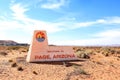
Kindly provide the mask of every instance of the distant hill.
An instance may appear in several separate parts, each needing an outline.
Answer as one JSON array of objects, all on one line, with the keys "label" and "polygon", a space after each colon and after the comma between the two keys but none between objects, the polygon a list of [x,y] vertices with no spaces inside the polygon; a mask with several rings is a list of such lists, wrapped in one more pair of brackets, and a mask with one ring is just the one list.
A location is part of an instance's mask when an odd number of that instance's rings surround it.
[{"label": "distant hill", "polygon": [[0,45],[7,46],[27,46],[29,44],[25,43],[18,43],[12,40],[0,40]]}]

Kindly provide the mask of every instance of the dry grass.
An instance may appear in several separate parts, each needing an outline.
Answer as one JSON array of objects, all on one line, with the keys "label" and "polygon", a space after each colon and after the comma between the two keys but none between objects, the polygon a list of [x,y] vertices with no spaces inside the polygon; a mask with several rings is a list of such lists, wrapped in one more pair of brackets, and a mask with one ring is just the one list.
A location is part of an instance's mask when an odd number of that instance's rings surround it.
[{"label": "dry grass", "polygon": [[23,52],[27,52],[29,48],[29,46],[7,46],[7,50],[21,50]]},{"label": "dry grass", "polygon": [[81,58],[89,59],[91,54],[92,54],[94,53],[90,50],[86,50],[82,48],[83,49],[77,49],[75,52],[78,57]]}]

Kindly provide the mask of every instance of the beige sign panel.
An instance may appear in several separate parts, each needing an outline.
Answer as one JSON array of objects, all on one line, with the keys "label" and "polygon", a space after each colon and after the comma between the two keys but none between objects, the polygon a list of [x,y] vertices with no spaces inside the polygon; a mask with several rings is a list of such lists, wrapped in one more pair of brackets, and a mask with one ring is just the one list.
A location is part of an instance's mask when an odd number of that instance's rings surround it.
[{"label": "beige sign panel", "polygon": [[48,46],[48,42],[46,33],[45,31],[35,30],[34,33],[32,41],[32,45],[31,43],[27,57],[27,62],[36,62],[51,61],[59,61],[72,60],[76,60],[78,59],[74,52],[73,47],[69,46]]}]

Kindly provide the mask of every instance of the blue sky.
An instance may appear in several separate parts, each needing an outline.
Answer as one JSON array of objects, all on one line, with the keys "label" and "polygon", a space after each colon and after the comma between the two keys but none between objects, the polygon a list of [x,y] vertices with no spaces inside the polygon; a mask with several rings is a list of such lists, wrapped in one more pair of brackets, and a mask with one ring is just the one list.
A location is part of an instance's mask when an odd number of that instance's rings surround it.
[{"label": "blue sky", "polygon": [[22,43],[30,43],[32,38],[33,32],[35,30],[46,30],[48,35],[49,43],[49,44],[62,45],[105,45],[120,44],[120,9],[119,11],[120,5],[120,0],[0,0],[0,39],[3,40],[13,40]]}]

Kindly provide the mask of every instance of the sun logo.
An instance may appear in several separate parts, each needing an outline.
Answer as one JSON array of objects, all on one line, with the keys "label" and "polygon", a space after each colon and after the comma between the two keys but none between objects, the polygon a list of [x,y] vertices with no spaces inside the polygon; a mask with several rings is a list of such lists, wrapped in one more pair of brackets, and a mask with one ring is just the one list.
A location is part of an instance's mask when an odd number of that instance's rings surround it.
[{"label": "sun logo", "polygon": [[43,42],[45,39],[45,34],[43,32],[40,32],[36,33],[36,40],[40,42]]}]

